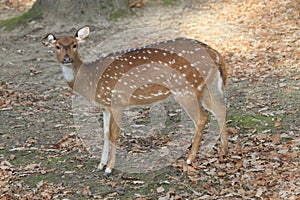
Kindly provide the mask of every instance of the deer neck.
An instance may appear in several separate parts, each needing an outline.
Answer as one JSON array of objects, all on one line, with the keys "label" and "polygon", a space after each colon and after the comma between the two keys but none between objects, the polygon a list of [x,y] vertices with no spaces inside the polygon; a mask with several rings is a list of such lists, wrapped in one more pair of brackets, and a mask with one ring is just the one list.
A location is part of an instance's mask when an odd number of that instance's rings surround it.
[{"label": "deer neck", "polygon": [[79,69],[83,62],[79,59],[78,59],[73,62],[74,63],[68,64],[61,64],[62,69],[63,73],[63,75],[69,86],[70,87],[73,89],[75,80],[78,73]]},{"label": "deer neck", "polygon": [[62,67],[63,75],[67,82],[69,86],[73,91],[74,92],[81,95],[81,96],[85,97],[85,99],[93,103],[95,102],[95,97],[97,89],[99,79],[98,74],[103,74],[100,72],[102,72],[98,64],[100,63],[85,63],[79,59],[76,59],[76,61],[74,60],[72,64],[66,65],[62,65]]}]

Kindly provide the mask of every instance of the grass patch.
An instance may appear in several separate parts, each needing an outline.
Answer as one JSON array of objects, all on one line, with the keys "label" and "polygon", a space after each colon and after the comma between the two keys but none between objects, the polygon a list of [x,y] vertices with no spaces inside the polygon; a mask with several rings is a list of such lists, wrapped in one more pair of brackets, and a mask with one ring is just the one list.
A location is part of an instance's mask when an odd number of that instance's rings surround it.
[{"label": "grass patch", "polygon": [[10,152],[6,154],[9,155],[14,155],[15,157],[14,159],[10,161],[11,163],[12,164],[16,166],[25,166],[34,163],[39,163],[40,161],[39,156],[40,158],[41,154],[39,151],[32,150],[34,151],[20,151]]},{"label": "grass patch", "polygon": [[43,175],[39,173],[34,173],[36,174],[29,175],[27,180],[26,183],[27,184],[31,187],[33,188],[37,186],[38,183],[42,181],[50,183],[57,182],[58,184],[61,180],[59,179],[61,179],[61,175],[56,173],[49,173],[43,174]]},{"label": "grass patch", "polygon": [[163,0],[163,5],[167,6],[171,6],[173,4],[173,0]]},{"label": "grass patch", "polygon": [[238,127],[242,130],[248,132],[253,132],[251,131],[255,130],[258,132],[262,132],[270,130],[279,130],[284,128],[285,126],[285,120],[286,116],[277,116],[272,117],[260,115],[253,116],[249,115],[229,115],[231,116],[227,116],[227,120],[230,122],[230,126],[234,127]]}]

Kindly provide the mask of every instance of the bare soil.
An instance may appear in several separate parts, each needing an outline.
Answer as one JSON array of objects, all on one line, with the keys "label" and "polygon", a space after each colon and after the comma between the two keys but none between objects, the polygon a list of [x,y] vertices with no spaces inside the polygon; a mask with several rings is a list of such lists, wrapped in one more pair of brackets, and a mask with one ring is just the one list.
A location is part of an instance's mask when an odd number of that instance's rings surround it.
[{"label": "bare soil", "polygon": [[[39,40],[50,31],[58,35],[71,34],[84,24],[62,24],[48,25],[46,21],[36,21],[10,32],[1,31],[0,42],[0,193],[1,199],[193,199],[300,199],[300,151],[299,147],[300,139],[300,83],[300,44],[299,3],[295,1],[262,1],[253,0],[247,1],[194,1],[188,4],[177,4],[169,7],[149,5],[136,9],[137,16],[131,16],[115,21],[100,19],[98,24],[91,24],[91,34],[88,42],[79,47],[83,60],[92,61],[103,53],[134,47],[150,42],[181,36],[197,39],[208,44],[223,54],[227,62],[230,73],[230,80],[227,91],[227,110],[230,141],[229,153],[223,164],[217,160],[217,149],[210,155],[198,157],[192,167],[184,164],[185,154],[174,163],[162,169],[145,173],[132,173],[116,170],[108,180],[95,170],[99,160],[91,155],[78,136],[71,99],[76,97],[67,86],[55,58],[54,50],[45,48]],[[137,139],[123,132],[121,144],[141,149],[153,148],[162,144],[162,133],[145,140]],[[172,113],[168,125],[163,131],[167,134],[173,132],[180,124],[176,118],[177,108],[170,108]],[[141,116],[137,119],[143,126],[143,117],[148,110],[134,111]],[[10,10],[1,13],[2,19],[12,15]]]}]

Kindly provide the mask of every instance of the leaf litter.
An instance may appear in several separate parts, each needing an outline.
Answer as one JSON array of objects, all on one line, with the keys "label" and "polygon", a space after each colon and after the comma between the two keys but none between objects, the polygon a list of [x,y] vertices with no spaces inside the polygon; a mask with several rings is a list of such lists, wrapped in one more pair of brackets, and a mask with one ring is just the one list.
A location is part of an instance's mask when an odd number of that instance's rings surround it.
[{"label": "leaf litter", "polygon": [[[11,141],[16,137],[7,129],[0,130],[0,199],[71,199],[75,197],[100,199],[104,198],[111,199],[183,199],[187,198],[208,199],[300,199],[300,148],[299,101],[300,57],[299,2],[290,0],[282,1],[251,0],[249,1],[237,1],[207,2],[204,7],[208,9],[207,20],[191,17],[203,4],[195,4],[196,9],[183,13],[187,20],[181,27],[182,31],[217,48],[220,52],[224,52],[230,72],[230,82],[228,90],[228,130],[230,138],[229,154],[221,163],[216,154],[204,157],[199,155],[191,167],[180,159],[170,167],[163,169],[159,172],[150,172],[144,176],[117,172],[108,180],[95,171],[97,160],[92,159],[76,133],[72,129],[72,124],[66,130],[64,122],[53,120],[52,127],[64,135],[59,139],[46,136],[52,142],[44,144],[39,137],[31,136],[19,141]],[[38,113],[46,114],[54,110],[58,113],[63,110],[60,106],[53,107],[46,105],[51,101],[65,102],[71,95],[70,91],[60,88],[48,89],[42,93],[35,90],[22,89],[22,83],[1,81],[0,90],[0,111],[20,120],[26,120]],[[133,143],[132,151],[138,151],[160,145],[165,143],[151,134],[151,141],[129,137],[123,143],[127,148]],[[43,76],[44,70],[32,65],[25,73],[25,78]],[[35,125],[30,120],[27,125],[13,124],[7,121],[8,125],[21,133]],[[215,30],[203,31],[196,28],[212,26],[221,26]],[[221,22],[229,26],[230,32],[222,31]],[[18,56],[24,56],[27,51],[17,49]],[[40,116],[39,123],[46,123],[47,119]],[[132,4],[133,7],[145,6],[140,0],[140,4]],[[168,137],[163,140],[168,143]],[[175,111],[172,115],[177,116]]]}]

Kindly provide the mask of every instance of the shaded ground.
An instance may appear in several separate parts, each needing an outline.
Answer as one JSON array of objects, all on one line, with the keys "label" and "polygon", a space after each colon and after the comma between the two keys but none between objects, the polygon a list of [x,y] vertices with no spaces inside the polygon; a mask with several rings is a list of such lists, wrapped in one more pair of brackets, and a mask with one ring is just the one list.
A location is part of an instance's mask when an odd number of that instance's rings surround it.
[{"label": "shaded ground", "polygon": [[[49,32],[74,34],[73,26],[57,25],[50,27],[44,22],[33,22],[25,29],[1,34],[0,65],[1,69],[0,104],[0,198],[5,199],[90,199],[94,198],[129,199],[251,199],[259,198],[270,199],[300,199],[299,141],[300,117],[299,111],[300,103],[299,81],[300,77],[299,67],[300,53],[299,6],[296,1],[260,1],[252,0],[246,2],[234,2],[218,1],[201,3],[195,2],[190,5],[177,5],[173,7],[146,7],[139,11],[137,17],[132,17],[115,22],[100,20],[99,24],[93,24],[91,36],[86,44],[80,47],[84,60],[93,60],[96,53],[92,49],[101,50],[100,42],[105,41],[112,36],[126,30],[138,28],[148,31],[154,26],[162,30],[149,34],[143,34],[133,40],[123,40],[125,46],[142,44],[146,41],[168,38],[169,29],[178,31],[182,35],[200,40],[216,48],[224,55],[229,67],[231,75],[228,90],[228,122],[230,137],[230,152],[224,163],[218,163],[216,150],[211,156],[199,156],[193,166],[184,165],[185,154],[175,163],[160,170],[142,174],[127,173],[116,170],[110,179],[105,179],[100,172],[95,171],[98,160],[90,156],[77,136],[72,109],[72,95],[63,79],[52,50],[46,49],[40,44],[40,38]],[[124,133],[123,144],[129,145],[137,141]],[[159,144],[162,138],[152,137],[152,144]],[[176,118],[170,118],[172,129],[177,126]],[[149,141],[145,141],[145,148],[149,147]],[[172,111],[176,117],[176,108]]]}]

